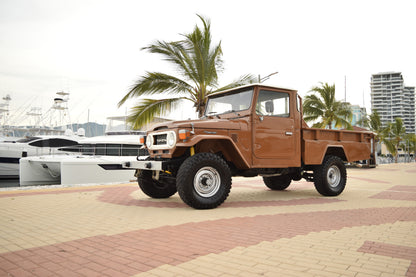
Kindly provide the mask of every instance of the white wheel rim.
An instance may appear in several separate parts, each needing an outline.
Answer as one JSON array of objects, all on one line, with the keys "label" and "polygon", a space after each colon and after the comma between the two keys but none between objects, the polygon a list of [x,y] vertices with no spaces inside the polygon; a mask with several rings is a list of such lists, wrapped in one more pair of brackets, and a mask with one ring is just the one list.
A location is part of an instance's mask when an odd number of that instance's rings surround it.
[{"label": "white wheel rim", "polygon": [[194,181],[194,188],[198,195],[205,198],[211,197],[217,193],[219,189],[221,184],[221,180],[220,176],[218,172],[215,168],[211,167],[203,167],[195,174]]},{"label": "white wheel rim", "polygon": [[327,181],[330,187],[335,188],[339,185],[341,178],[341,174],[340,170],[337,166],[333,165],[328,169],[327,176]]}]

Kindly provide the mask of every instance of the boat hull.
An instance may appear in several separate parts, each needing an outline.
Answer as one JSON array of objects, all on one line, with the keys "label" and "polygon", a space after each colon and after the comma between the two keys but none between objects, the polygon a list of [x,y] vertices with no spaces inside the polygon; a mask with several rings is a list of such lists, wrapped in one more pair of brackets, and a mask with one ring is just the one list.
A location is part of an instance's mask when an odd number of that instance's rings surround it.
[{"label": "boat hull", "polygon": [[36,156],[34,157],[28,157],[20,159],[20,164],[19,177],[20,186],[40,185],[61,184],[60,172],[61,160],[68,157],[48,156]]},{"label": "boat hull", "polygon": [[0,163],[0,179],[18,179],[19,177],[19,164],[14,164]]},{"label": "boat hull", "polygon": [[57,184],[68,185],[122,183],[129,182],[134,179],[134,169],[107,170],[103,169],[109,165],[117,164],[128,161],[135,161],[137,157],[125,156],[116,157],[108,156],[97,156],[76,155],[72,156],[46,156],[22,158],[20,161],[20,186]]}]

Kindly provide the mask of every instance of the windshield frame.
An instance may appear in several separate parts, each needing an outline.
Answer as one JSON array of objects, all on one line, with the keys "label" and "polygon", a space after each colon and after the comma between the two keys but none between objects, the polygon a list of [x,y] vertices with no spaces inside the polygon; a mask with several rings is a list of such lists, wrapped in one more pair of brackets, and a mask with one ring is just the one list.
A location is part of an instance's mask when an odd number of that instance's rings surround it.
[{"label": "windshield frame", "polygon": [[[207,101],[206,108],[204,113],[205,117],[222,115],[230,113],[238,113],[244,111],[250,110],[252,106],[253,102],[254,90],[253,86],[252,87],[246,88],[222,94],[218,94],[214,96],[210,96]],[[249,101],[248,106],[243,108],[237,109],[233,109],[222,112],[222,111],[218,112],[212,111],[209,109],[210,105],[210,101],[212,101],[215,99],[226,98],[234,96],[238,94],[242,94],[243,93],[248,93],[248,95],[246,96]],[[230,101],[224,101],[224,104],[226,104]],[[237,104],[234,101],[233,104]],[[243,104],[247,104],[245,103],[240,103]]]}]

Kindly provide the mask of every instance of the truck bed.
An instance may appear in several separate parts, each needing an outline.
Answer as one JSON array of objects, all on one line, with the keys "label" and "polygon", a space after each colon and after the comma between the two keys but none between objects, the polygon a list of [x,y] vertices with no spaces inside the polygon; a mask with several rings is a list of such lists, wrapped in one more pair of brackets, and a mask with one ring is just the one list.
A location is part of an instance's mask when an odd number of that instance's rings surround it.
[{"label": "truck bed", "polygon": [[344,161],[351,162],[362,160],[366,160],[374,151],[374,134],[370,132],[342,130],[320,129],[312,128],[302,128],[302,139],[301,143],[302,151],[302,159],[306,165],[317,165],[322,163],[325,153],[333,151],[342,151],[344,156]]}]

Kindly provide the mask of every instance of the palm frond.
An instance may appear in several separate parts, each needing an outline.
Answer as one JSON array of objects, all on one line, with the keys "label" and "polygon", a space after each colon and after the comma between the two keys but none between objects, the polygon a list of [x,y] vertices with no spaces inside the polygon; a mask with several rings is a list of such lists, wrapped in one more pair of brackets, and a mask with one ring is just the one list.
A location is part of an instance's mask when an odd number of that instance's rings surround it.
[{"label": "palm frond", "polygon": [[[156,72],[146,72],[146,74],[138,79],[129,91],[121,100],[118,104],[119,106],[126,102],[129,98],[157,94],[179,95],[192,101],[197,112],[201,115],[204,111],[208,95],[214,91],[218,91],[218,75],[223,69],[222,50],[220,41],[217,45],[213,45],[211,34],[211,25],[210,21],[202,16],[198,15],[202,23],[201,27],[196,25],[191,33],[182,34],[182,39],[177,41],[169,42],[158,40],[147,46],[141,49],[152,53],[162,55],[163,59],[176,67],[177,72],[180,76],[176,77],[164,73]],[[241,85],[256,81],[253,75],[246,75],[223,88],[232,88]],[[133,108],[133,114],[139,115],[151,107],[146,108],[143,104]],[[156,105],[157,104],[148,102],[148,104]]]},{"label": "palm frond", "polygon": [[161,54],[165,60],[177,66],[179,72],[191,79],[194,73],[194,68],[186,62],[186,55],[187,51],[184,47],[184,42],[182,41],[167,42],[163,41],[157,41],[147,47],[143,47],[142,50],[146,50],[151,53]]},{"label": "palm frond", "polygon": [[156,72],[148,72],[138,80],[136,82],[131,89],[122,99],[118,104],[119,107],[129,99],[129,98],[142,96],[147,95],[162,94],[162,93],[166,94],[175,95],[183,93],[192,93],[192,86],[184,81],[173,76],[162,73]]},{"label": "palm frond", "polygon": [[396,148],[394,143],[390,140],[388,139],[386,139],[383,141],[386,146],[387,150],[394,156],[396,156],[397,152],[397,148]]},{"label": "palm frond", "polygon": [[128,122],[132,125],[133,129],[139,129],[143,126],[153,121],[154,118],[158,115],[163,115],[175,108],[181,99],[185,99],[181,97],[177,98],[161,99],[142,99],[140,103],[136,106],[132,108],[130,113],[127,119]]},{"label": "palm frond", "polygon": [[352,126],[350,121],[345,119],[341,117],[337,117],[334,121],[335,125],[335,127],[340,128],[344,127],[349,130],[352,130]]},{"label": "palm frond", "polygon": [[369,117],[369,126],[372,131],[376,133],[379,133],[381,129],[382,126],[380,117],[377,111],[378,110],[373,110],[371,115]]},{"label": "palm frond", "polygon": [[318,120],[317,119],[321,116],[317,115],[309,115],[311,116],[304,115],[303,119],[307,122]]},{"label": "palm frond", "polygon": [[193,32],[183,36],[186,38],[183,42],[185,48],[190,50],[186,60],[190,67],[195,68],[193,78],[201,93],[201,97],[204,97],[208,87],[216,87],[218,79],[218,71],[221,70],[222,62],[222,53],[221,42],[213,48],[211,45],[212,41],[210,27],[210,21],[201,16],[198,15],[203,24],[202,30],[196,25]]},{"label": "palm frond", "polygon": [[318,122],[316,123],[315,123],[311,126],[314,128],[321,128],[323,129],[327,127],[327,124],[324,122]]},{"label": "palm frond", "polygon": [[314,116],[318,118],[319,117],[324,115],[324,112],[320,109],[318,107],[310,106],[304,106],[303,110],[303,114],[307,116]]},{"label": "palm frond", "polygon": [[333,123],[337,127],[345,127],[349,129],[352,129],[351,123],[353,114],[350,105],[347,103],[342,102],[335,99],[335,84],[331,85],[321,82],[319,86],[312,87],[310,91],[308,91],[313,93],[308,95],[304,98],[303,105],[303,111],[307,118],[311,120],[316,120],[320,118],[322,120],[313,126],[319,126],[331,128]]},{"label": "palm frond", "polygon": [[325,105],[320,98],[313,94],[305,96],[303,103],[303,105],[306,109],[313,108],[317,108],[322,110],[322,111],[326,110],[326,106]]}]

